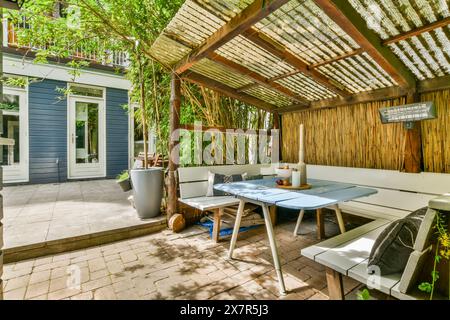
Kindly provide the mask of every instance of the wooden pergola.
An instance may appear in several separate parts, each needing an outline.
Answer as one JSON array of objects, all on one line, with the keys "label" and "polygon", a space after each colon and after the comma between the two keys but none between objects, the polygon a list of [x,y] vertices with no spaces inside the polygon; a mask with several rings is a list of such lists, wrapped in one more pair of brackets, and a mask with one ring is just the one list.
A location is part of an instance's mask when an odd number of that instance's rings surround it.
[{"label": "wooden pergola", "polygon": [[[151,54],[165,65],[173,69],[170,125],[172,130],[179,128],[180,100],[180,80],[192,82],[273,113],[277,123],[280,113],[344,106],[358,103],[383,100],[406,96],[408,102],[415,102],[419,93],[450,87],[450,1],[426,0],[248,0],[187,0],[152,46]],[[420,127],[416,126],[413,130],[408,130],[405,163],[408,172],[420,172],[420,164],[417,158],[421,148]],[[176,184],[175,179],[176,163],[169,161],[169,194],[168,215],[176,212]],[[171,142],[170,151],[175,147],[175,142]]]}]

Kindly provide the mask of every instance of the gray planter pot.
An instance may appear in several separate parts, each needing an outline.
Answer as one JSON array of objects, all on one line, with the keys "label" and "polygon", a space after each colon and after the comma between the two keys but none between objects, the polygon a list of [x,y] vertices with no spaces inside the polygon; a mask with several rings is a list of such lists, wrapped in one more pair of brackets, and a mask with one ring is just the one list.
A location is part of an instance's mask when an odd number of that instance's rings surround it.
[{"label": "gray planter pot", "polygon": [[130,171],[131,182],[132,184],[134,204],[138,214],[141,219],[146,219],[158,216],[160,213],[161,202],[163,197],[163,168],[151,168],[147,169],[134,169]]}]

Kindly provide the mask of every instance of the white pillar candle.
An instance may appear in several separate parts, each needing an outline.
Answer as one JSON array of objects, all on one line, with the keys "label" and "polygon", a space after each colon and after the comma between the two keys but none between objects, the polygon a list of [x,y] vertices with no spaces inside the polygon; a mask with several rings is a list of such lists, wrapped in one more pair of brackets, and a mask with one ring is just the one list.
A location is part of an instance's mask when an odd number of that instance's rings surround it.
[{"label": "white pillar candle", "polygon": [[299,163],[303,163],[304,161],[304,125],[302,124],[300,124],[299,131]]},{"label": "white pillar candle", "polygon": [[298,171],[293,171],[292,174],[292,187],[296,187],[294,188],[300,187],[301,184],[300,179],[300,172]]}]

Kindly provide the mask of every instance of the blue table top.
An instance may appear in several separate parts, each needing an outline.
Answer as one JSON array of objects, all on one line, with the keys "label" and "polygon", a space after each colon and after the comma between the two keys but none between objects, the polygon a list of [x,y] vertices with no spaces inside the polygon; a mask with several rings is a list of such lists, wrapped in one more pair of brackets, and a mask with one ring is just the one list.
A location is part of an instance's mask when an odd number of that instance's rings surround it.
[{"label": "blue table top", "polygon": [[274,205],[291,209],[302,209],[311,210],[325,207],[362,197],[368,196],[377,193],[377,189],[359,187],[351,184],[342,183],[330,181],[313,179],[308,179],[308,183],[313,187],[307,190],[289,190],[277,188],[275,181],[280,178],[272,178],[268,179],[254,180],[214,185],[214,189],[222,191],[240,198],[244,198],[265,203],[269,205]]}]

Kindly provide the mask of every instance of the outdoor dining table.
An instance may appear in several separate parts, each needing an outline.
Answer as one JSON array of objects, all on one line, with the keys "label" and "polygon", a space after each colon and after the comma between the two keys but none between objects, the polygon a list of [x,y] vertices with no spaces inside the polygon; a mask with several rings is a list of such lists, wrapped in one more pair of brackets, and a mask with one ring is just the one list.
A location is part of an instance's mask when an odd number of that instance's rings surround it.
[{"label": "outdoor dining table", "polygon": [[[305,210],[315,210],[330,207],[339,212],[338,219],[341,232],[345,232],[344,225],[338,206],[340,203],[371,195],[377,193],[376,189],[361,187],[351,184],[323,180],[311,179],[307,179],[312,188],[305,190],[289,190],[277,187],[276,180],[279,178],[271,178],[267,179],[253,180],[239,182],[220,184],[214,185],[214,189],[236,196],[240,201],[232,236],[228,256],[231,260],[239,231],[245,204],[252,203],[262,207],[263,214],[274,264],[278,279],[281,294],[285,295],[286,291],[279,259],[277,246],[269,211],[269,206],[276,206],[291,209],[300,210],[300,216],[302,217]],[[299,218],[296,228],[297,231],[301,217]]]}]

